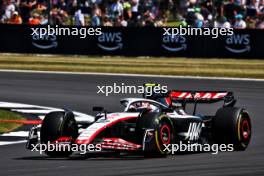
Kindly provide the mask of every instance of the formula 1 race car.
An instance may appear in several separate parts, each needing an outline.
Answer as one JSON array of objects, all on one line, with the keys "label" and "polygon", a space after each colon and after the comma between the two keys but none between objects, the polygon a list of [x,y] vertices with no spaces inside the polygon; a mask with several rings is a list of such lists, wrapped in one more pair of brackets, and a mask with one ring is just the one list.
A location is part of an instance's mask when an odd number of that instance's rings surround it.
[{"label": "formula 1 race car", "polygon": [[[121,103],[124,107],[123,112],[108,112],[102,107],[94,107],[93,110],[99,112],[94,118],[94,122],[77,122],[73,113],[69,110],[49,112],[43,120],[41,125],[32,128],[28,136],[27,148],[31,149],[32,144],[40,143],[45,144],[54,142],[74,144],[80,145],[85,144],[91,144],[100,145],[103,151],[132,152],[136,152],[141,153],[145,156],[156,157],[163,157],[171,153],[169,150],[165,150],[166,145],[182,142],[189,143],[203,143],[232,144],[235,150],[240,151],[246,149],[249,144],[251,136],[251,122],[248,112],[243,108],[234,107],[236,102],[232,92],[220,91],[181,91],[173,90],[166,93],[156,94],[142,98],[130,98],[122,99]],[[223,101],[223,106],[219,108],[214,116],[200,115],[196,115],[196,105],[203,103],[213,103]],[[52,157],[67,157],[71,155],[73,151],[45,151],[46,154]],[[194,103],[194,110],[192,115],[186,113],[185,108],[188,103]]]}]

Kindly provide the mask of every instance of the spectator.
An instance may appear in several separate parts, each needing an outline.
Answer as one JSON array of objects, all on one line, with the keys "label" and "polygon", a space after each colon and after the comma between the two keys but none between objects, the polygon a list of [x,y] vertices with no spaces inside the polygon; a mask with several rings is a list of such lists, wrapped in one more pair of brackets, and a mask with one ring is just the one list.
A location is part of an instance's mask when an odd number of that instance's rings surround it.
[{"label": "spectator", "polygon": [[47,10],[47,6],[45,2],[38,2],[36,6],[36,12],[40,14],[42,14]]},{"label": "spectator", "polygon": [[227,3],[224,7],[224,14],[228,20],[233,21],[234,21],[234,18],[238,11],[238,7],[239,8],[235,2],[234,0],[230,0],[229,3]]},{"label": "spectator", "polygon": [[44,16],[41,16],[40,25],[47,25],[48,23],[48,18],[45,14]]},{"label": "spectator", "polygon": [[199,13],[195,13],[195,16],[196,18],[194,27],[200,28],[204,27],[204,17]]},{"label": "spectator", "polygon": [[23,22],[28,22],[30,17],[32,16],[30,15],[32,10],[35,8],[36,2],[35,0],[21,0],[20,11]]},{"label": "spectator", "polygon": [[264,29],[264,20],[256,27],[259,29]]},{"label": "spectator", "polygon": [[95,7],[93,11],[93,15],[91,25],[94,26],[98,26],[102,25],[101,20],[101,9],[96,6]]},{"label": "spectator", "polygon": [[66,0],[58,0],[57,5],[58,8],[64,11],[67,11],[67,5],[65,1]]},{"label": "spectator", "polygon": [[234,25],[233,26],[234,28],[239,29],[245,29],[246,27],[246,23],[243,19],[243,16],[241,14],[237,14],[235,17],[236,21]]},{"label": "spectator", "polygon": [[224,16],[219,16],[216,21],[214,25],[214,27],[219,28],[230,28],[231,26],[232,25],[228,22],[226,17]]},{"label": "spectator", "polygon": [[139,0],[131,0],[130,2],[131,6],[132,18],[133,22],[136,23],[138,19],[139,13]]},{"label": "spectator", "polygon": [[128,22],[125,20],[123,16],[120,16],[117,21],[116,25],[115,26],[123,27],[127,27],[128,26]]},{"label": "spectator", "polygon": [[129,21],[127,20],[131,20],[132,16],[131,5],[128,0],[125,0],[123,4],[123,10],[124,8],[123,16],[124,20]]},{"label": "spectator", "polygon": [[113,2],[110,6],[110,14],[111,18],[116,19],[123,15],[123,6],[120,2],[120,0],[114,0],[114,4]]},{"label": "spectator", "polygon": [[[48,0],[0,0],[1,4],[0,9],[0,23],[12,23],[16,21],[17,24],[21,21],[25,24],[30,22],[37,23],[38,19],[41,24],[48,24],[71,25],[85,26],[83,25],[102,26],[162,26],[172,21],[172,24],[185,25],[187,24],[194,27],[230,27],[231,24],[237,28],[242,28],[246,27],[255,28],[262,28],[263,24],[264,10],[264,0],[179,0],[181,1],[173,0],[51,0],[51,9],[48,13]],[[15,20],[15,16],[11,15],[17,10],[18,15]],[[38,14],[37,20],[32,14]],[[236,18],[238,15],[242,15],[242,19]],[[182,24],[180,19],[186,19]],[[50,21],[47,20],[50,13]],[[18,20],[20,16],[22,20]],[[215,17],[217,17],[216,22]]]},{"label": "spectator", "polygon": [[66,25],[67,23],[68,15],[66,11],[61,10],[57,8],[53,8],[51,11],[51,24]]},{"label": "spectator", "polygon": [[31,18],[29,18],[28,24],[31,25],[40,25],[40,18],[39,14],[36,13],[34,14],[33,15]]},{"label": "spectator", "polygon": [[4,11],[5,11],[3,16],[1,20],[2,22],[6,22],[10,20],[12,16],[12,15],[15,11],[15,7],[13,3],[12,4],[11,0],[8,0],[7,3],[7,4]]},{"label": "spectator", "polygon": [[264,0],[262,0],[259,6],[258,11],[259,14],[262,15],[264,14]]},{"label": "spectator", "polygon": [[68,8],[67,9],[69,10],[67,10],[69,14],[69,15],[74,16],[76,11],[78,10],[78,5],[77,0],[67,0],[69,1],[68,4]]},{"label": "spectator", "polygon": [[20,15],[19,15],[17,11],[14,11],[12,17],[9,19],[8,23],[11,24],[22,24],[22,19]]},{"label": "spectator", "polygon": [[109,27],[113,26],[113,24],[110,19],[106,16],[105,16],[103,24],[103,26]]},{"label": "spectator", "polygon": [[200,11],[201,15],[206,19],[208,19],[208,18],[211,14],[211,13],[208,8],[207,8],[205,3],[201,3],[200,7],[201,5]]},{"label": "spectator", "polygon": [[76,11],[74,18],[75,18],[75,25],[78,26],[85,26],[85,22],[84,13],[83,15],[80,9],[78,11],[77,9],[77,13]]}]

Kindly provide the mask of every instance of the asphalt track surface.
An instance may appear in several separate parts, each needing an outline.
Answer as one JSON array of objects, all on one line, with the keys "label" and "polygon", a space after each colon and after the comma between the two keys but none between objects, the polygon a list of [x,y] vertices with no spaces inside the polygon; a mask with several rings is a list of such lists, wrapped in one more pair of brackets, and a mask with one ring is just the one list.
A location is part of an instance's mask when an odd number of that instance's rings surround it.
[{"label": "asphalt track surface", "polygon": [[[50,159],[46,157],[30,151],[26,151],[23,144],[0,146],[0,176],[11,175],[46,175],[44,176],[59,175],[67,176],[76,175],[95,176],[104,175],[108,176],[129,175],[182,175],[187,176],[196,175],[235,175],[239,176],[246,175],[264,175],[264,108],[263,104],[264,100],[264,82],[207,80],[164,78],[155,78],[112,76],[78,75],[70,75],[19,73],[6,73],[2,72],[0,75],[0,100],[55,107],[67,107],[75,110],[92,114],[91,107],[96,105],[100,105],[114,111],[119,109],[119,98],[126,97],[126,95],[114,95],[112,94],[107,97],[101,94],[97,94],[98,89],[97,85],[111,85],[115,82],[121,84],[121,81],[127,85],[141,85],[146,82],[157,82],[168,86],[169,89],[197,89],[216,90],[223,89],[235,92],[238,99],[237,106],[244,106],[250,113],[252,118],[253,132],[252,141],[246,152],[223,152],[213,156],[211,153],[206,153],[179,155],[175,155],[159,159],[145,159],[141,157],[133,156],[125,156],[117,158],[102,155],[99,157],[92,156],[82,157],[75,155],[70,159]],[[141,96],[139,95],[130,95],[133,96]],[[202,107],[201,111],[206,108]]]}]

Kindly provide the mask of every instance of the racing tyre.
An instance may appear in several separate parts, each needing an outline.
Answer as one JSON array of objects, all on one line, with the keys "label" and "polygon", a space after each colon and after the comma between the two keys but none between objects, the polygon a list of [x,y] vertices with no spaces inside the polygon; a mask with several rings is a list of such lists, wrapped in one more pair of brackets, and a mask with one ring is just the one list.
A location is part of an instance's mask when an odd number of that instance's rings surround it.
[{"label": "racing tyre", "polygon": [[215,118],[213,122],[213,136],[217,143],[222,144],[233,144],[234,150],[241,151],[245,150],[248,146],[250,142],[252,131],[250,118],[248,113],[245,109],[241,108],[230,107],[226,107],[218,110],[216,114]]},{"label": "racing tyre", "polygon": [[[138,119],[137,126],[137,130],[140,134],[139,135],[144,143],[144,137],[145,141],[144,146],[145,146],[144,155],[146,157],[165,157],[171,152],[168,150],[165,149],[167,148],[163,145],[168,145],[174,143],[174,130],[173,125],[170,119],[165,115],[160,113],[152,112],[147,112],[149,113],[145,113]],[[145,131],[152,129],[152,131],[147,132],[145,136]],[[150,136],[148,140],[146,136]]]},{"label": "racing tyre", "polygon": [[[71,111],[61,112],[57,111],[59,112],[52,112],[46,115],[42,123],[40,134],[41,144],[53,143],[58,139],[61,137],[69,137],[72,139],[76,139],[78,135],[78,128],[74,115]],[[71,150],[65,151],[48,151],[46,150],[45,152],[48,156],[53,157],[66,157],[71,156],[72,152]]]}]

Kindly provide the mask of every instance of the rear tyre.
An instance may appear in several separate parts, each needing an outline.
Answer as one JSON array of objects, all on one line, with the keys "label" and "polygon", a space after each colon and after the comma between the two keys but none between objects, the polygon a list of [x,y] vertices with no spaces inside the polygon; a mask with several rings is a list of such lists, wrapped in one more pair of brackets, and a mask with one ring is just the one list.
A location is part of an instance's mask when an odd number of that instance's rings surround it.
[{"label": "rear tyre", "polygon": [[152,136],[152,140],[147,143],[145,143],[145,147],[144,156],[147,157],[165,157],[171,152],[165,149],[167,148],[163,145],[168,145],[174,143],[174,130],[173,125],[171,121],[168,116],[164,115],[164,114],[152,112],[149,112],[144,114],[138,119],[137,126],[137,131],[139,131],[140,132],[139,137],[140,135],[142,140],[144,143],[144,134],[146,129],[151,129],[155,130],[151,132],[153,137]]},{"label": "rear tyre", "polygon": [[252,131],[250,118],[248,113],[245,109],[241,108],[229,107],[225,107],[227,108],[222,108],[217,111],[215,118],[213,122],[213,136],[217,143],[226,144],[233,144],[234,150],[241,151],[245,150],[248,146],[250,142]]},{"label": "rear tyre", "polygon": [[[61,137],[69,137],[73,139],[73,140],[77,138],[78,134],[78,127],[73,113],[69,111],[63,112],[58,112],[60,111],[56,112],[52,112],[46,115],[42,123],[40,134],[41,143],[46,144],[50,143],[54,143],[55,141]],[[45,152],[48,156],[53,157],[66,157],[71,156],[72,152],[71,150],[63,151],[48,151],[46,150]]]}]

